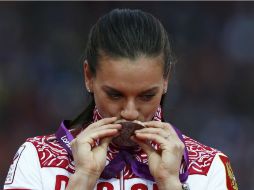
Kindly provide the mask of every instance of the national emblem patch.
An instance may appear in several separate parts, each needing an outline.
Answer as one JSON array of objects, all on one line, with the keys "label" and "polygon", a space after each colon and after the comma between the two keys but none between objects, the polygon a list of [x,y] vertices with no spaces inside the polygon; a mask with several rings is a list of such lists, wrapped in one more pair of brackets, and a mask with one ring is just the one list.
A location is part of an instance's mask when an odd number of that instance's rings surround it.
[{"label": "national emblem patch", "polygon": [[226,156],[219,155],[221,156],[219,156],[224,165],[226,173],[226,177],[227,185],[228,190],[238,190],[238,188],[234,174],[229,160]]}]

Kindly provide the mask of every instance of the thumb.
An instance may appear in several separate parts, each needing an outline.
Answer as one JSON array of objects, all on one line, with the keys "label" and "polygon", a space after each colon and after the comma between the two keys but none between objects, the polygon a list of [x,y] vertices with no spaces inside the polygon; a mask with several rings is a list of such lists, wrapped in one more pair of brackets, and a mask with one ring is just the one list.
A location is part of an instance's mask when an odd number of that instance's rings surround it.
[{"label": "thumb", "polygon": [[101,138],[99,146],[96,146],[93,150],[94,153],[100,158],[102,158],[106,156],[107,154],[107,148],[112,139],[112,137],[107,137],[102,139]]},{"label": "thumb", "polygon": [[148,156],[149,158],[149,156],[153,151],[154,153],[154,149],[151,147],[150,143],[147,142],[142,140],[137,139],[134,135],[133,137],[132,135],[131,140],[137,143],[143,150]]},{"label": "thumb", "polygon": [[107,148],[110,142],[112,141],[113,137],[106,137],[100,140],[100,146],[105,150],[107,150]]}]

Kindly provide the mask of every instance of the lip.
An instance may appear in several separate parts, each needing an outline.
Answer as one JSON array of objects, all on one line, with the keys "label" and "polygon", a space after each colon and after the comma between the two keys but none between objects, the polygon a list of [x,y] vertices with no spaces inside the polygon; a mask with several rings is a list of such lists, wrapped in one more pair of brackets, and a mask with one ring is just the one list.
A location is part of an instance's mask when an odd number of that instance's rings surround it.
[{"label": "lip", "polygon": [[117,146],[130,148],[131,147],[137,146],[138,145],[129,138],[133,135],[134,135],[135,130],[138,130],[144,128],[144,126],[142,122],[135,120],[135,121],[117,120],[118,121],[114,122],[122,125],[122,128],[120,132],[119,136],[116,137],[112,140],[114,144],[118,145]]}]

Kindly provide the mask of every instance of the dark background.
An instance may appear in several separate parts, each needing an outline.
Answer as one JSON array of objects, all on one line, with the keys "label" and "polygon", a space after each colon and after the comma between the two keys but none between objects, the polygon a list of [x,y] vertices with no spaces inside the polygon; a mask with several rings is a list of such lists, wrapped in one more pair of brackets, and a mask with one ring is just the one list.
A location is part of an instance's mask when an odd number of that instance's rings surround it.
[{"label": "dark background", "polygon": [[166,118],[186,134],[199,141],[222,151],[229,156],[240,188],[244,189],[253,190],[254,169],[252,165],[254,158],[253,140],[254,90],[254,2],[0,2],[0,123],[1,128],[0,141],[0,184],[3,184],[12,158],[20,145],[29,137],[54,133],[62,119],[71,119],[84,109],[87,97],[83,83],[82,68],[81,60],[87,40],[88,31],[100,16],[115,8],[138,8],[153,14],[161,20],[170,36],[174,52],[178,61],[170,83],[165,110]]}]

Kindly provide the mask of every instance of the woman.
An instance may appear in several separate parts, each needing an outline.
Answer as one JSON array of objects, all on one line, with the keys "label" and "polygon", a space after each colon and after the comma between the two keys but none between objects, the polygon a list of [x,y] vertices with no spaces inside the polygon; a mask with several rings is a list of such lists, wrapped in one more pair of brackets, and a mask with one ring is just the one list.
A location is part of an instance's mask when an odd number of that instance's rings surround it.
[{"label": "woman", "polygon": [[[161,107],[164,94],[167,92],[168,80],[173,62],[167,33],[160,22],[150,14],[137,10],[122,10],[116,9],[99,19],[97,23],[91,29],[87,46],[84,64],[85,85],[92,98],[91,104],[75,120],[63,122],[55,135],[37,137],[28,139],[20,148],[16,155],[8,173],[4,189],[66,189],[70,190],[87,189],[109,190],[120,189],[141,190],[145,189],[154,190],[172,190],[191,189],[195,190],[238,189],[227,157],[222,153],[212,148],[205,146],[186,136],[182,135],[179,130],[163,120]],[[69,132],[66,128],[72,128]]]}]

